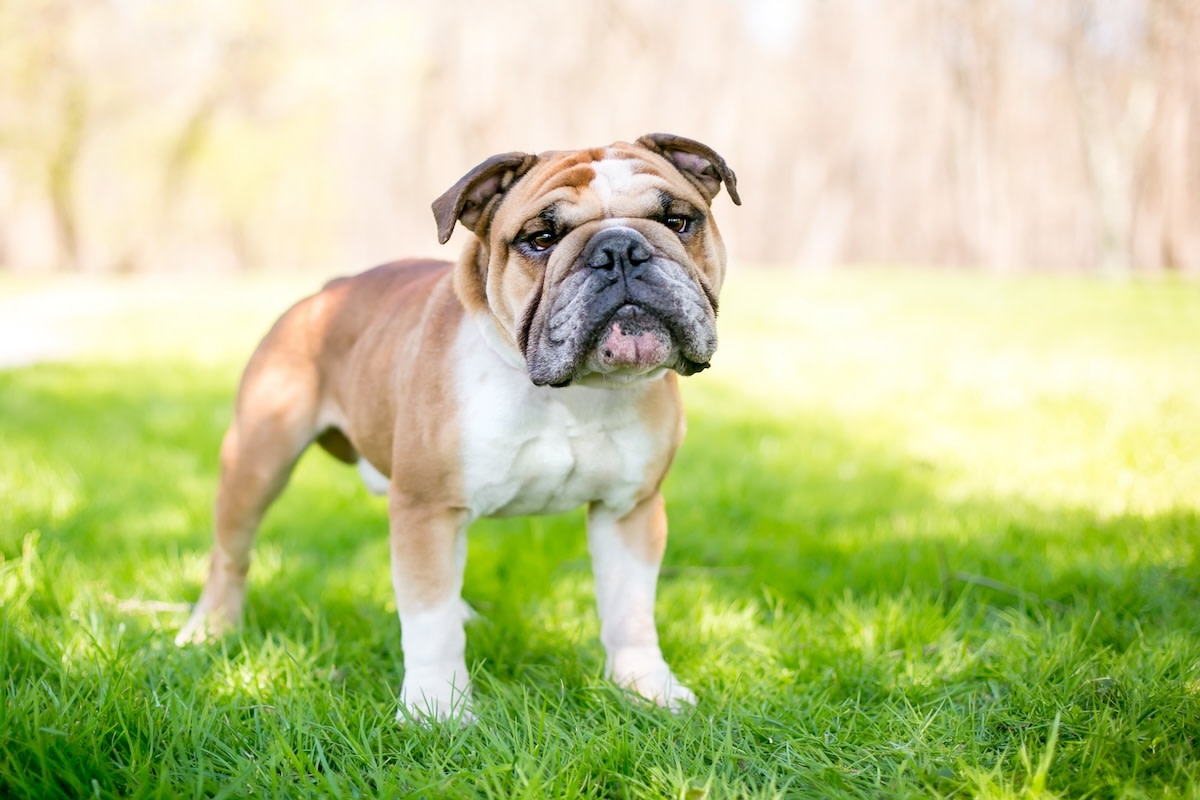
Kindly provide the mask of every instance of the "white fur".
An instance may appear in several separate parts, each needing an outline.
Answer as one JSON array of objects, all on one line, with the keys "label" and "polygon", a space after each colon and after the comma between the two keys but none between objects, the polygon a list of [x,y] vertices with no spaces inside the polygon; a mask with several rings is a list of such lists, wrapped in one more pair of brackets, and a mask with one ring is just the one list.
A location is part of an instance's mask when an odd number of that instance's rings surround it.
[{"label": "white fur", "polygon": [[596,173],[588,186],[600,200],[605,211],[610,211],[615,200],[625,195],[645,192],[649,184],[656,180],[652,175],[634,173],[632,159],[615,157],[610,153],[606,153],[606,157],[602,160],[590,163]]},{"label": "white fur", "polygon": [[560,513],[593,501],[623,512],[632,508],[655,452],[656,432],[646,430],[637,412],[637,404],[649,382],[613,387],[572,386],[563,388],[533,386],[524,368],[501,355],[480,331],[480,325],[465,318],[458,335],[454,360],[459,401],[464,485],[470,517]]},{"label": "white fur", "polygon": [[442,719],[452,716],[469,716],[469,675],[465,661],[465,633],[463,625],[464,610],[462,600],[457,595],[433,607],[419,611],[400,614],[405,671],[400,698],[402,708],[396,719],[403,722],[406,710],[410,716]]},{"label": "white fur", "polygon": [[622,541],[616,522],[634,508],[662,432],[648,431],[637,413],[637,403],[654,379],[613,387],[572,386],[559,389],[533,386],[523,366],[489,344],[499,334],[487,319],[463,323],[456,342],[455,362],[461,410],[464,480],[470,517],[556,513],[589,503],[589,535],[602,640],[607,652],[607,675],[618,684],[671,709],[696,700],[693,694],[675,678],[662,656],[655,627],[654,610],[658,565],[638,558]]},{"label": "white fur", "polygon": [[695,702],[694,694],[677,680],[667,665],[660,650],[654,617],[654,611],[658,566],[638,558],[622,541],[615,525],[619,515],[605,509],[594,509],[588,516],[588,538],[595,580],[595,591],[601,626],[601,640],[607,652],[606,672],[613,681],[665,706],[676,709],[682,704]]},{"label": "white fur", "polygon": [[365,459],[360,457],[357,462],[357,467],[361,477],[368,491],[372,494],[381,496],[387,494],[390,480]]},{"label": "white fur", "polygon": [[487,314],[478,314],[473,319],[476,327],[486,345],[502,358],[505,363],[517,370],[525,371],[527,365],[524,357],[516,345],[510,342],[499,330],[493,317]]},{"label": "white fur", "polygon": [[[609,672],[618,682],[664,704],[678,704],[692,696],[676,682],[663,661],[653,627],[653,598],[657,567],[639,563],[620,543],[612,523],[634,507],[663,432],[647,431],[636,409],[650,382],[612,387],[536,387],[530,380],[519,352],[501,335],[490,318],[464,318],[457,333],[453,361],[459,406],[464,487],[470,520],[485,516],[555,513],[593,502],[597,545],[597,589],[609,647]],[[404,606],[404,574],[394,571],[405,664],[399,720],[409,717],[471,717],[464,625],[471,611],[460,598],[466,547],[465,524],[457,539],[456,572],[445,597],[434,605],[417,608]],[[376,470],[360,462],[360,469],[369,486]],[[642,627],[650,625],[648,639]]]},{"label": "white fur", "polygon": [[405,670],[400,699],[402,708],[397,714],[397,721],[403,721],[406,715],[439,719],[455,716],[468,720],[472,718],[470,710],[469,674],[465,662],[465,636],[464,623],[473,612],[460,596],[466,559],[465,525],[456,539],[456,572],[453,585],[444,599],[434,605],[415,608],[405,607],[401,601],[404,576],[393,570],[401,629],[401,640]]}]

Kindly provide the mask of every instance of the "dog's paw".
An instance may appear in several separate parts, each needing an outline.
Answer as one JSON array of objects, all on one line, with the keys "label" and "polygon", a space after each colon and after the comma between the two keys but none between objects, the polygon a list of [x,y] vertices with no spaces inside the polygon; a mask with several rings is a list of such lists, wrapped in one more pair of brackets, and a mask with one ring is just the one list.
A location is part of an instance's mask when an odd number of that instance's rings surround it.
[{"label": "dog's paw", "polygon": [[181,647],[194,644],[201,644],[221,638],[237,629],[240,622],[240,607],[235,609],[228,606],[213,606],[202,599],[201,602],[197,603],[188,620],[175,637],[175,644]]},{"label": "dog's paw", "polygon": [[205,614],[195,610],[173,640],[177,646],[181,647],[200,644],[217,639],[232,630],[233,626],[227,623],[219,624],[215,619],[211,619]]},{"label": "dog's paw", "polygon": [[400,706],[395,719],[401,724],[413,721],[425,723],[455,720],[464,723],[472,722],[475,718],[471,710],[470,686],[465,662],[459,662],[418,667],[406,670],[400,694]]},{"label": "dog's paw", "polygon": [[686,706],[696,704],[696,695],[674,676],[657,648],[626,648],[613,653],[609,659],[608,672],[609,678],[619,685],[658,705],[678,713]]}]

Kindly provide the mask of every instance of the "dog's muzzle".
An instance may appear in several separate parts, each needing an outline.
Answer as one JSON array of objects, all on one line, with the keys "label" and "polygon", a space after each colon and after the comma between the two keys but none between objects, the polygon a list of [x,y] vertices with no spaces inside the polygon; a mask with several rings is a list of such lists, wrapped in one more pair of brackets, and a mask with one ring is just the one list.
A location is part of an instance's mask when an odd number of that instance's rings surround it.
[{"label": "dog's muzzle", "polygon": [[622,226],[605,229],[592,236],[574,263],[574,268],[544,302],[549,303],[544,317],[536,321],[525,344],[530,377],[537,384],[566,385],[582,373],[639,375],[664,366],[686,375],[704,369],[716,346],[715,313],[699,286],[684,267],[661,254],[640,231]]}]

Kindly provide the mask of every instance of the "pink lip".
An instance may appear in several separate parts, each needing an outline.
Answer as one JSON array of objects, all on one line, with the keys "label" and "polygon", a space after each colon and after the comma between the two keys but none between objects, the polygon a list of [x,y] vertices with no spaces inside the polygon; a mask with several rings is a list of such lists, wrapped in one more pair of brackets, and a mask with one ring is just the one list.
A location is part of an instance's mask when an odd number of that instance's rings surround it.
[{"label": "pink lip", "polygon": [[634,334],[625,334],[619,321],[613,321],[599,348],[602,359],[605,363],[614,366],[650,367],[661,363],[667,357],[667,347],[653,331],[644,331]]}]

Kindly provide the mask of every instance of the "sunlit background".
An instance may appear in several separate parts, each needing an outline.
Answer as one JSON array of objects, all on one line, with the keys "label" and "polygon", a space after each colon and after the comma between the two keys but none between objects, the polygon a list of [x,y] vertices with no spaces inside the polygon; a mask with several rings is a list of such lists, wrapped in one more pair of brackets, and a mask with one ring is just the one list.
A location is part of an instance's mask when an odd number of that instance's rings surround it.
[{"label": "sunlit background", "polygon": [[[1200,0],[0,0],[0,697],[0,797],[320,796],[605,797],[1200,797],[1200,35]],[[280,311],[337,275],[408,255],[456,256],[468,234],[439,247],[429,203],[490,154],[600,145],[656,131],[674,132],[710,144],[738,172],[741,208],[721,192],[713,207],[731,256],[713,368],[681,382],[689,433],[664,484],[672,531],[656,607],[666,659],[701,699],[697,711],[670,717],[633,709],[605,679],[582,514],[478,521],[470,537],[465,597],[481,614],[467,636],[481,723],[468,730],[392,724],[404,664],[389,573],[386,500],[368,497],[356,472],[319,453],[305,457],[257,537],[245,633],[221,647],[173,648],[206,574],[221,441],[246,359]]]},{"label": "sunlit background", "polygon": [[495,152],[597,145],[661,130],[686,135],[712,145],[737,171],[745,207],[721,217],[732,258],[741,264],[811,269],[850,264],[932,264],[999,271],[1200,272],[1200,7],[1192,0],[843,0],[695,0],[357,2],[244,0],[24,0],[0,4],[0,270],[98,273],[271,270],[343,272],[409,254],[449,253],[437,246],[428,203],[470,167]]}]

